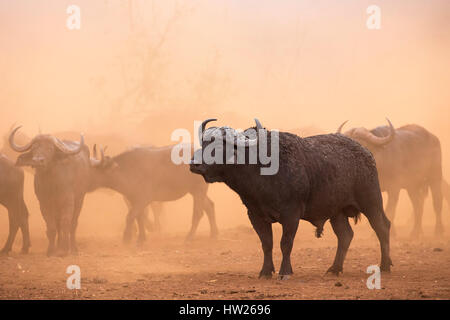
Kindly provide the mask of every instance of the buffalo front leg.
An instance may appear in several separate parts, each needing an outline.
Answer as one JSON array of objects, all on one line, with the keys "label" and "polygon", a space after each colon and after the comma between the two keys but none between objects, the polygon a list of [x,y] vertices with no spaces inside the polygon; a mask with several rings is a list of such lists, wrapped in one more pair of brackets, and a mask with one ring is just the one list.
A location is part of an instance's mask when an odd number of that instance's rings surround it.
[{"label": "buffalo front leg", "polygon": [[41,209],[45,220],[46,222],[46,226],[47,230],[46,231],[47,237],[49,242],[47,252],[47,256],[52,256],[55,254],[56,248],[55,244],[57,232],[57,222],[55,216],[52,212],[48,211],[47,210],[44,214],[44,210]]},{"label": "buffalo front leg", "polygon": [[148,211],[146,212],[145,208],[143,209],[137,213],[137,217],[138,229],[139,230],[137,242],[138,246],[142,245],[146,240],[146,221],[148,221],[147,216]]},{"label": "buffalo front leg", "polygon": [[206,213],[209,221],[210,227],[210,237],[214,239],[218,238],[218,229],[216,221],[215,213],[215,209],[214,202],[206,196],[204,200],[204,210]]},{"label": "buffalo front leg", "polygon": [[273,241],[272,224],[266,221],[259,216],[249,211],[248,210],[248,215],[251,223],[259,238],[260,239],[264,255],[264,260],[262,268],[259,275],[260,278],[271,278],[275,270],[273,262],[272,252],[273,248]]},{"label": "buffalo front leg", "polygon": [[76,255],[78,254],[78,249],[76,241],[76,231],[78,223],[78,219],[83,205],[84,200],[84,196],[82,198],[77,200],[75,203],[74,215],[73,216],[70,232],[70,250],[71,254]]},{"label": "buffalo front leg", "polygon": [[299,220],[297,219],[291,219],[282,223],[282,227],[283,231],[281,240],[280,245],[283,257],[279,273],[279,280],[285,280],[289,279],[291,274],[293,274],[290,257],[293,246],[294,239],[298,228]]},{"label": "buffalo front leg", "polygon": [[186,238],[186,241],[189,241],[193,239],[203,214],[203,210],[202,205],[203,199],[197,196],[193,196],[193,212],[191,228]]},{"label": "buffalo front leg", "polygon": [[143,236],[144,240],[145,240],[145,229],[142,236],[142,232],[141,234],[143,220],[141,216],[143,216],[143,213],[145,206],[143,206],[135,204],[131,204],[129,207],[129,212],[127,216],[126,223],[126,225],[123,237],[123,242],[126,244],[130,243],[132,237],[133,229],[135,223],[137,220],[139,231],[139,237],[141,237],[141,240],[137,240],[141,242]]},{"label": "buffalo front leg", "polygon": [[336,254],[334,262],[332,266],[328,269],[327,273],[329,272],[337,276],[343,272],[343,264],[349,247],[353,236],[353,231],[349,223],[348,218],[342,214],[340,214],[330,219],[331,224],[334,232],[338,239],[338,245]]},{"label": "buffalo front leg", "polygon": [[422,234],[422,219],[424,207],[425,194],[425,190],[419,188],[409,189],[407,191],[413,206],[415,220],[414,218],[414,226],[412,231],[410,237],[414,239],[420,237]]},{"label": "buffalo front leg", "polygon": [[59,224],[58,237],[58,242],[57,255],[62,257],[63,256],[67,256],[69,252],[70,246],[70,236],[72,232],[73,228],[73,223],[74,219],[76,220],[74,215],[75,205],[73,197],[68,197],[66,202],[64,202],[64,207],[60,208],[59,212],[61,213]]}]

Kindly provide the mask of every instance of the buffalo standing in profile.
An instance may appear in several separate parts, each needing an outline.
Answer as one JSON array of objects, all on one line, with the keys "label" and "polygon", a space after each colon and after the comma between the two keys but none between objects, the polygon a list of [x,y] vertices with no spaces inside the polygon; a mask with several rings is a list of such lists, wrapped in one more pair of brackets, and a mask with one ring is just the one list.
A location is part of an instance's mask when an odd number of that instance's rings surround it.
[{"label": "buffalo standing in profile", "polygon": [[[381,271],[389,271],[391,264],[389,252],[389,233],[390,223],[384,213],[375,160],[369,151],[353,140],[338,134],[321,135],[304,138],[285,132],[279,132],[278,137],[265,129],[257,121],[257,126],[240,133],[228,127],[213,127],[205,130],[206,124],[213,119],[203,121],[200,131],[202,149],[196,151],[190,167],[192,172],[202,175],[206,182],[223,182],[238,194],[248,210],[248,215],[253,226],[261,241],[264,254],[264,262],[259,277],[271,277],[275,270],[272,258],[273,241],[272,230],[272,223],[279,222],[282,226],[283,231],[280,245],[283,257],[279,273],[280,279],[286,279],[293,273],[290,258],[294,240],[300,219],[308,221],[317,227],[316,236],[320,237],[325,222],[330,219],[334,231],[338,239],[338,246],[334,262],[328,271],[337,275],[343,271],[344,260],[354,233],[348,221],[349,217],[357,218],[362,211],[377,234],[381,247]],[[254,164],[246,164],[229,163],[227,154],[220,162],[200,161],[198,154],[208,149],[211,143],[220,143],[224,151],[228,146],[235,150],[244,143],[245,149],[245,159],[249,159],[250,153],[261,148],[259,133],[265,134],[267,138],[267,145],[271,145],[271,139],[279,139],[279,171],[273,175],[261,175],[260,169],[265,166],[259,160]],[[250,138],[250,130],[257,133],[257,137]],[[270,147],[270,152],[277,152]]]},{"label": "buffalo standing in profile", "polygon": [[126,227],[123,239],[127,244],[131,239],[134,221],[138,222],[139,231],[138,244],[142,243],[146,238],[144,226],[144,209],[153,202],[163,202],[177,200],[189,193],[193,198],[193,209],[192,226],[187,239],[191,239],[194,235],[204,211],[207,215],[210,223],[211,237],[217,237],[218,231],[216,223],[214,204],[207,195],[208,186],[201,178],[191,173],[187,164],[174,164],[171,159],[172,146],[164,147],[136,147],[113,157],[105,156],[101,148],[101,159],[91,159],[92,166],[89,190],[93,191],[99,188],[109,188],[122,194],[126,200],[129,208]]},{"label": "buffalo standing in profile", "polygon": [[[395,129],[389,120],[389,126],[380,126],[370,131],[365,128],[352,128],[343,134],[357,141],[371,151],[375,158],[378,170],[381,190],[387,192],[388,198],[385,212],[392,223],[395,217],[395,210],[398,202],[400,190],[406,189],[413,206],[415,221],[411,236],[415,238],[422,234],[422,218],[425,199],[430,188],[436,217],[435,234],[440,235],[444,232],[441,215],[443,197],[442,192],[443,184],[441,160],[441,148],[439,139],[434,135],[419,125],[406,125]],[[338,133],[340,133],[345,123],[338,128]]]},{"label": "buffalo standing in profile", "polygon": [[[12,131],[9,137],[9,144],[14,151],[22,153],[17,159],[16,166],[30,166],[35,169],[34,186],[36,195],[39,201],[41,212],[46,223],[49,243],[47,255],[66,256],[69,252],[77,254],[76,237],[75,237],[78,219],[83,203],[84,198],[87,191],[90,167],[89,158],[89,150],[84,144],[84,140],[82,134],[80,142],[62,141],[51,135],[39,134],[24,146],[18,146],[14,141],[14,136],[20,126]],[[57,245],[54,243],[57,236]]]},{"label": "buffalo standing in profile", "polygon": [[28,210],[23,198],[24,186],[24,175],[23,170],[13,165],[15,164],[0,152],[0,204],[4,206],[8,210],[9,226],[9,233],[6,244],[0,252],[0,254],[6,254],[11,251],[14,240],[19,229],[21,230],[23,240],[22,243],[22,253],[28,253],[30,245],[30,239],[28,221]]}]

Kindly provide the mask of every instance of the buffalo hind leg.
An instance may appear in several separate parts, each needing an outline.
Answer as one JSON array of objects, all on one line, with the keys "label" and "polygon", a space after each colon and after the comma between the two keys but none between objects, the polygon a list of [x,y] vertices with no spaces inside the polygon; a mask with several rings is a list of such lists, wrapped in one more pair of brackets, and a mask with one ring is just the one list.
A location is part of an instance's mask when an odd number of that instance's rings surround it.
[{"label": "buffalo hind leg", "polygon": [[282,227],[283,231],[281,240],[280,245],[283,257],[279,273],[279,280],[287,280],[293,272],[291,264],[291,260],[290,257],[293,246],[294,239],[298,228],[299,220],[297,219],[290,219],[287,221],[282,223]]},{"label": "buffalo hind leg", "polygon": [[333,230],[336,235],[338,239],[338,243],[337,250],[334,262],[332,266],[328,269],[327,273],[329,272],[337,276],[343,272],[343,264],[349,247],[353,237],[353,231],[348,221],[348,217],[342,214],[340,214],[330,219]]},{"label": "buffalo hind leg", "polygon": [[380,243],[381,251],[381,257],[380,270],[388,272],[390,271],[390,267],[392,263],[390,256],[390,245],[389,241],[390,237],[389,233],[390,229],[390,221],[388,220],[382,209],[370,209],[365,212],[363,212],[368,219],[371,226],[375,232]]},{"label": "buffalo hind leg", "polygon": [[272,252],[273,248],[273,241],[272,224],[266,221],[259,216],[248,211],[248,215],[251,223],[259,238],[261,242],[264,255],[264,260],[262,268],[259,275],[260,278],[271,278],[275,270],[273,262]]},{"label": "buffalo hind leg", "polygon": [[397,204],[398,203],[400,190],[398,189],[394,189],[396,190],[390,190],[386,193],[388,193],[388,199],[385,211],[387,216],[391,223],[391,229],[390,231],[392,236],[395,236],[396,234],[394,223],[395,216]]},{"label": "buffalo hind leg", "polygon": [[154,220],[154,224],[152,224],[148,218],[147,214],[146,224],[147,229],[148,231],[150,226],[154,232],[161,233],[161,218],[163,211],[163,204],[160,202],[151,202],[150,206],[153,212]]},{"label": "buffalo hind leg", "polygon": [[11,251],[13,243],[19,228],[19,218],[17,214],[18,212],[9,208],[8,207],[9,228],[9,232],[7,240],[3,248],[0,252],[0,254],[7,254]]},{"label": "buffalo hind leg", "polygon": [[422,234],[422,219],[424,207],[424,202],[426,194],[426,190],[419,188],[415,188],[411,189],[407,189],[407,191],[413,206],[414,216],[414,226],[410,236],[414,239],[419,238]]}]

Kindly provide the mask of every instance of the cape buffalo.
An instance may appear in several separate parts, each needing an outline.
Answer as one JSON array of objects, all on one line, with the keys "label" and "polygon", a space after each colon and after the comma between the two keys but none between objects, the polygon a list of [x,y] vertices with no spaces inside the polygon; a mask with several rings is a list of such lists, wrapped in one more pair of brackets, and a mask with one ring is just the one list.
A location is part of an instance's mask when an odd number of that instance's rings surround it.
[{"label": "cape buffalo", "polygon": [[[190,166],[192,172],[202,175],[207,182],[223,182],[238,194],[248,210],[248,216],[261,241],[264,254],[264,262],[259,277],[271,277],[275,271],[272,258],[273,241],[271,224],[277,222],[282,225],[283,232],[280,245],[283,257],[279,273],[280,279],[286,279],[293,273],[290,258],[293,243],[300,219],[308,221],[317,227],[316,236],[320,237],[325,222],[329,219],[338,240],[337,252],[334,262],[328,271],[337,275],[343,271],[343,263],[349,246],[353,236],[353,232],[348,220],[349,216],[358,219],[361,211],[366,216],[377,235],[381,246],[381,271],[389,271],[391,264],[389,252],[389,233],[390,223],[384,214],[375,161],[370,152],[355,141],[339,134],[330,134],[301,138],[293,134],[285,132],[268,131],[257,122],[257,126],[240,133],[229,127],[214,127],[205,129],[207,123],[217,119],[208,119],[203,122],[200,131],[202,149],[197,150]],[[261,175],[260,170],[264,166],[259,158],[256,163],[232,164],[227,154],[220,162],[197,161],[198,153],[202,154],[213,142],[221,144],[223,149],[239,150],[239,146],[245,145],[245,158],[250,159],[251,153],[262,148],[261,134],[266,137],[266,143],[272,145],[272,139],[278,139],[279,151],[279,171],[272,175]],[[258,136],[252,138],[250,132],[256,131]],[[271,152],[277,152],[270,146]]]},{"label": "cape buffalo", "polygon": [[[435,235],[443,234],[443,226],[441,216],[443,196],[442,189],[441,147],[439,139],[434,135],[419,125],[406,125],[396,129],[388,119],[389,126],[380,126],[370,131],[365,128],[352,128],[343,134],[357,141],[371,151],[376,161],[379,175],[381,190],[387,192],[388,197],[386,213],[392,223],[395,217],[395,211],[401,189],[406,189],[413,206],[415,221],[411,236],[415,238],[422,234],[422,220],[424,201],[429,189],[431,190],[436,218]],[[338,128],[338,134],[342,131],[345,122]]]},{"label": "cape buffalo", "polygon": [[[51,135],[39,134],[24,146],[18,146],[14,141],[14,135],[20,127],[16,127],[9,136],[9,143],[12,149],[23,154],[17,158],[16,165],[21,166],[30,166],[35,168],[34,184],[35,192],[40,204],[41,212],[46,223],[49,243],[47,255],[53,255],[66,256],[69,251],[75,255],[77,251],[75,235],[78,219],[88,185],[90,165],[89,160],[89,149],[84,144],[84,139],[82,135],[79,143],[70,141],[62,141]],[[58,236],[57,247],[55,245],[56,234]]]},{"label": "cape buffalo", "polygon": [[[128,148],[128,146],[135,142],[129,141],[120,135],[112,134],[97,134],[88,134],[84,135],[84,140],[86,145],[92,145],[96,142],[103,145],[107,145],[110,151],[118,153]],[[163,211],[163,207],[162,203],[153,202],[150,205],[154,215],[154,225],[148,218],[148,207],[145,211],[145,225],[148,231],[160,231],[160,217]],[[13,125],[3,138],[4,140],[3,145],[0,150],[3,153],[9,158],[16,162],[18,155],[9,145],[9,136],[15,127]],[[77,139],[79,133],[72,131],[62,131],[51,134],[62,139],[71,141]],[[25,144],[32,139],[22,132],[18,131],[15,135],[15,140],[17,144]],[[26,173],[34,174],[34,170],[30,167],[24,167]],[[102,192],[114,192],[105,189]],[[126,200],[126,203],[129,207],[129,204]]]},{"label": "cape buffalo", "polygon": [[137,220],[139,228],[138,244],[145,242],[144,217],[143,211],[149,204],[155,201],[161,202],[177,200],[188,193],[192,195],[194,203],[193,208],[192,227],[186,239],[191,239],[194,235],[204,210],[209,218],[211,237],[216,237],[218,233],[215,216],[214,204],[207,195],[208,185],[199,177],[190,172],[188,165],[184,164],[177,165],[172,162],[171,157],[172,146],[164,147],[137,147],[124,152],[114,157],[105,156],[101,149],[101,159],[91,161],[92,166],[90,184],[90,191],[103,187],[112,189],[122,194],[129,204],[129,210],[126,228],[124,234],[124,242],[129,242],[131,238],[133,222]]},{"label": "cape buffalo", "polygon": [[6,254],[11,251],[13,243],[19,228],[21,229],[23,241],[22,242],[22,253],[28,253],[30,245],[30,240],[28,222],[28,210],[23,198],[24,184],[24,174],[22,170],[14,165],[14,163],[1,153],[0,155],[0,204],[6,207],[8,211],[9,225],[9,233],[7,241],[0,254]]}]

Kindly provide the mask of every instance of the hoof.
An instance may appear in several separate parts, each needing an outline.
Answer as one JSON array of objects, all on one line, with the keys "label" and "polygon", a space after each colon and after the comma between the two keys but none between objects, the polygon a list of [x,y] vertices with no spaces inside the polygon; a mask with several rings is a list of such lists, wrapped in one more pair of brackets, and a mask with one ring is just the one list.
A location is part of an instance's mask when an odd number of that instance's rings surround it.
[{"label": "hoof", "polygon": [[29,247],[25,247],[27,248],[22,248],[21,251],[22,254],[28,254],[29,252]]},{"label": "hoof", "polygon": [[271,273],[273,272],[267,273],[269,272],[263,272],[261,271],[259,275],[259,279],[272,279],[273,274]]},{"label": "hoof", "polygon": [[434,231],[435,237],[442,237],[444,234],[444,230],[443,226],[437,226],[435,229],[435,233]]},{"label": "hoof", "polygon": [[343,273],[343,268],[335,266],[331,266],[327,271],[326,274],[330,273],[336,276],[339,276],[340,273]]},{"label": "hoof", "polygon": [[10,250],[9,250],[4,249],[0,251],[0,256],[7,256]]},{"label": "hoof", "polygon": [[414,229],[410,234],[410,236],[409,236],[411,240],[418,240],[422,238],[423,237],[423,233],[422,230],[420,230]]},{"label": "hoof", "polygon": [[210,235],[210,239],[215,240],[219,239],[218,238],[218,233],[217,232],[215,233],[211,233]]},{"label": "hoof", "polygon": [[129,237],[123,237],[122,242],[124,245],[129,245],[131,242],[131,236]]},{"label": "hoof", "polygon": [[384,265],[380,266],[380,271],[384,273],[389,273],[391,272],[391,268],[390,268],[391,266],[390,265],[382,266]]},{"label": "hoof", "polygon": [[136,244],[137,248],[142,249],[144,246],[146,242],[145,240],[138,240]]},{"label": "hoof", "polygon": [[291,276],[292,275],[278,275],[278,280],[284,281],[285,280],[289,280]]},{"label": "hoof", "polygon": [[68,256],[68,252],[66,251],[59,251],[54,255],[57,257],[62,257],[60,258]]}]

